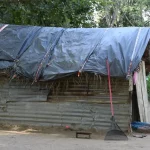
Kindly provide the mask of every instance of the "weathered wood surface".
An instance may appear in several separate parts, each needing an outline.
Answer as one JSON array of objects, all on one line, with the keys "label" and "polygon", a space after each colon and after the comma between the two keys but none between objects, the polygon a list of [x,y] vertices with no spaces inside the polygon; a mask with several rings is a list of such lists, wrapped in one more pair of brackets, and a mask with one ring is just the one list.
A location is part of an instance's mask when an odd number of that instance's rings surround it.
[{"label": "weathered wood surface", "polygon": [[140,119],[141,122],[145,122],[150,123],[150,102],[148,100],[148,95],[147,90],[146,79],[145,64],[143,60],[140,65],[140,70],[137,75],[136,89],[137,93],[137,97],[138,105],[139,109]]},{"label": "weathered wood surface", "polygon": [[[0,93],[2,96],[0,100],[3,103],[0,103],[0,122],[10,122],[20,124],[34,125],[43,126],[64,126],[68,125],[75,129],[89,129],[94,128],[100,130],[108,130],[110,125],[110,120],[111,112],[110,114],[109,93],[107,81],[107,77],[99,79],[99,81],[96,77],[93,81],[91,76],[89,80],[84,76],[81,78],[76,77],[72,78],[67,78],[67,80],[62,79],[57,82],[36,83],[31,85],[33,83],[26,81],[22,80],[13,80],[8,86],[8,80],[0,78]],[[130,112],[130,105],[128,102],[128,91],[129,85],[128,81],[121,79],[112,79],[112,86],[114,106],[115,112],[116,120],[119,125],[123,130],[127,130],[128,128]]]}]

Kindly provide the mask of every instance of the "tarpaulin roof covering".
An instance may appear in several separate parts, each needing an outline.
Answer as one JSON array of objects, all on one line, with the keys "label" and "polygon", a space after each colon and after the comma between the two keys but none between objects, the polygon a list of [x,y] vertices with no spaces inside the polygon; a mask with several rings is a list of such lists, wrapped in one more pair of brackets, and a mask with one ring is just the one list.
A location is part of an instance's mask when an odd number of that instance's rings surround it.
[{"label": "tarpaulin roof covering", "polygon": [[20,74],[26,77],[36,80],[40,79],[45,80],[55,79],[71,74],[79,72],[91,72],[99,74],[107,75],[106,60],[109,59],[111,76],[125,77],[129,74],[131,74],[140,62],[150,38],[150,27],[142,27],[108,28],[64,28],[48,27],[30,26],[26,26],[8,25],[0,24],[0,69],[4,69],[11,68],[16,74]]}]

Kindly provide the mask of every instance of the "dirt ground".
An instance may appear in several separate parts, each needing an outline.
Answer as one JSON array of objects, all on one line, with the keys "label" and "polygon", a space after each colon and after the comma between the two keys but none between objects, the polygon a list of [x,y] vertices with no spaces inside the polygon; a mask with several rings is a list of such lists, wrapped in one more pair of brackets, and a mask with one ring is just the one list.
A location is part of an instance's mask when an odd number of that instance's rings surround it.
[{"label": "dirt ground", "polygon": [[0,130],[0,150],[142,150],[149,150],[150,148],[150,135],[147,135],[147,137],[141,138],[137,138],[129,136],[129,140],[127,141],[104,141],[104,135],[103,133],[93,132],[92,134],[92,138],[90,139],[80,139],[75,138],[75,131],[68,131],[57,129],[49,131],[48,130],[42,131],[30,129],[22,130],[18,131],[18,129],[12,131],[10,130]]}]

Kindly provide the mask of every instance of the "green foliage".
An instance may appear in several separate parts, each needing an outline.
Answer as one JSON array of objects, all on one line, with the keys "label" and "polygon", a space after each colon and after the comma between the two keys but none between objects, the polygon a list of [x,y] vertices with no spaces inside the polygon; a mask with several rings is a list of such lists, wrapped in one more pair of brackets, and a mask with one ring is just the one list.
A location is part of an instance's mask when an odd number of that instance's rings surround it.
[{"label": "green foliage", "polygon": [[[150,26],[150,0],[0,0],[0,22],[3,23],[13,24],[32,25],[48,26],[65,27],[108,27],[131,26]],[[94,13],[97,12],[97,14]]]},{"label": "green foliage", "polygon": [[96,1],[92,0],[30,0],[32,1],[24,0],[12,1],[4,0],[0,5],[0,13],[1,19],[0,21],[4,23],[17,24],[22,24],[26,25],[30,24],[31,25],[52,26],[74,27],[83,27],[81,26],[88,27],[94,27],[95,23],[93,19],[94,5]]},{"label": "green foliage", "polygon": [[150,24],[150,1],[148,0],[109,0],[107,4],[104,6],[102,14],[103,17],[100,17],[99,24],[99,26],[111,27],[115,27],[124,26],[124,27],[129,26],[149,26]]}]

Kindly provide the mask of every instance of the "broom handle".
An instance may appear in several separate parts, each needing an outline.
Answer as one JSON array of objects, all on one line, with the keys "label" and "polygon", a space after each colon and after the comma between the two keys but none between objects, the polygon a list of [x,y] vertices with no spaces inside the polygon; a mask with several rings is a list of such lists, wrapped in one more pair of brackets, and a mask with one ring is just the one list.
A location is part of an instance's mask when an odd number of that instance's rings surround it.
[{"label": "broom handle", "polygon": [[108,77],[108,81],[109,85],[108,83],[109,87],[109,95],[110,99],[111,113],[113,117],[114,115],[114,109],[112,99],[112,94],[111,87],[110,74],[110,68],[109,63],[107,58],[106,62],[107,66]]}]

